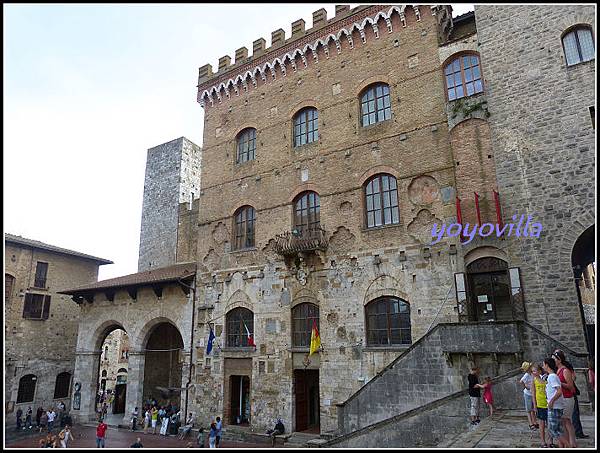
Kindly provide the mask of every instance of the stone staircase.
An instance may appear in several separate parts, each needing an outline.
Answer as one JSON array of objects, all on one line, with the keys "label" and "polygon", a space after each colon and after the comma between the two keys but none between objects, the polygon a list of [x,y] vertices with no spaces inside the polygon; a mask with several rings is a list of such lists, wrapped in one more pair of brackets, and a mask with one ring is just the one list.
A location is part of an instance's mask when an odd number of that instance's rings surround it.
[{"label": "stone staircase", "polygon": [[[557,348],[563,349],[576,368],[582,366],[586,354],[574,351],[527,322],[523,320],[479,323],[448,323],[438,324],[399,356],[343,403],[338,404],[338,429],[333,439],[312,442],[313,445],[357,448],[386,446],[403,447],[433,446],[471,429],[466,417],[469,412],[466,385],[466,377],[471,363],[476,363],[482,370],[482,376],[495,376],[494,398],[497,407],[509,410],[522,407],[521,390],[516,383],[521,372],[519,366],[523,360],[539,361],[551,351]],[[592,410],[587,388],[581,388],[580,409],[584,414]],[[577,372],[581,379],[581,387],[585,387],[585,373]]]}]

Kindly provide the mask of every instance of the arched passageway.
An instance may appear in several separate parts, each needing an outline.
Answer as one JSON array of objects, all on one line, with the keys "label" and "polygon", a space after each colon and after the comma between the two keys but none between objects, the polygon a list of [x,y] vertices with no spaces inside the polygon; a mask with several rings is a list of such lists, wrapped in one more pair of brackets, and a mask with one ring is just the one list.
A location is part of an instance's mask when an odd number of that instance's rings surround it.
[{"label": "arched passageway", "polygon": [[181,395],[182,383],[183,353],[184,344],[179,329],[169,322],[162,322],[153,327],[148,338],[145,349],[144,379],[143,388],[143,401],[145,405],[154,399],[160,405],[166,406],[170,403],[180,408],[182,401]]},{"label": "arched passageway", "polygon": [[101,342],[97,373],[95,401],[95,411],[99,416],[101,413],[103,417],[109,417],[114,414],[125,414],[127,391],[127,381],[120,376],[118,370],[124,369],[127,370],[128,364],[128,358],[129,342],[128,335],[122,327],[118,325],[110,325],[103,333],[100,337]]},{"label": "arched passageway", "polygon": [[584,324],[586,342],[589,354],[593,357],[595,353],[595,299],[596,285],[595,226],[591,225],[578,238],[574,245],[571,258],[578,298],[578,302]]}]

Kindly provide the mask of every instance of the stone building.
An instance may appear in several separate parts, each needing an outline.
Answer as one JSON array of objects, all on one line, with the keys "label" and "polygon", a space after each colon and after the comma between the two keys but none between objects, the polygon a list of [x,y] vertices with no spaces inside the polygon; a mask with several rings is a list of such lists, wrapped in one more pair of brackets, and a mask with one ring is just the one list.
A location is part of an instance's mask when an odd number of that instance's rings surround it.
[{"label": "stone building", "polygon": [[505,249],[527,278],[527,319],[534,325],[575,349],[586,350],[586,338],[583,332],[584,318],[576,283],[585,268],[595,260],[595,45],[594,41],[596,10],[594,6],[563,5],[554,7],[522,5],[509,8],[502,6],[475,6],[475,16],[488,94],[489,121],[499,190],[503,195],[503,209],[506,215],[527,213],[543,224],[544,232],[538,241],[508,241]]},{"label": "stone building", "polygon": [[68,407],[72,391],[72,378],[75,362],[73,353],[75,349],[80,312],[69,298],[57,292],[64,287],[75,286],[96,281],[99,265],[112,264],[111,261],[10,234],[5,234],[5,388],[6,412],[14,412],[19,406],[25,411],[29,405],[35,410],[40,405],[47,408],[63,400]]},{"label": "stone building", "polygon": [[140,237],[138,272],[167,265],[177,262],[177,242],[179,227],[179,205],[187,203],[191,207],[199,197],[200,187],[201,148],[184,137],[176,139],[149,149],[147,155]]},{"label": "stone building", "polygon": [[[505,394],[519,394],[508,386],[521,362],[560,344],[576,362],[585,357],[583,327],[576,298],[567,300],[566,292],[576,294],[571,265],[556,261],[565,284],[562,290],[541,292],[539,269],[522,252],[535,249],[538,263],[555,259],[553,249],[547,249],[546,219],[518,204],[529,195],[505,178],[520,175],[519,161],[495,145],[494,123],[511,115],[493,115],[503,69],[487,69],[484,41],[473,13],[453,19],[450,6],[336,6],[336,16],[328,19],[324,8],[313,13],[313,28],[306,29],[304,20],[294,21],[290,38],[280,29],[272,32],[270,48],[262,38],[254,41],[250,57],[245,46],[219,60],[218,72],[206,64],[199,69],[198,100],[205,112],[200,199],[179,205],[176,255],[139,273],[65,291],[80,303],[88,336],[78,338],[76,377],[83,384],[80,418],[91,416],[101,344],[110,331],[122,327],[130,337],[127,413],[162,386],[204,424],[220,414],[227,425],[245,425],[262,432],[281,416],[289,430],[344,436],[365,433],[394,416],[443,400],[463,390],[468,367],[474,363],[502,381]],[[513,214],[529,214],[545,226],[540,236],[516,237]],[[458,228],[470,224],[488,228],[483,236],[460,237]],[[582,216],[565,235],[573,235],[580,224],[589,228],[590,206],[580,205]],[[575,173],[572,179],[574,193],[592,184],[587,173]],[[563,303],[565,323],[549,325],[543,318],[555,315],[554,304]],[[313,325],[319,330],[322,348],[316,354],[308,355]],[[432,228],[455,224],[438,242],[432,238]],[[589,259],[589,248],[568,245],[581,262]],[[559,194],[561,214],[566,215],[569,198]],[[512,5],[489,16],[501,17],[513,10]],[[491,232],[510,226],[511,231],[499,237]],[[206,352],[210,332],[215,336],[211,353]],[[157,376],[155,364],[161,362],[164,375]]]}]

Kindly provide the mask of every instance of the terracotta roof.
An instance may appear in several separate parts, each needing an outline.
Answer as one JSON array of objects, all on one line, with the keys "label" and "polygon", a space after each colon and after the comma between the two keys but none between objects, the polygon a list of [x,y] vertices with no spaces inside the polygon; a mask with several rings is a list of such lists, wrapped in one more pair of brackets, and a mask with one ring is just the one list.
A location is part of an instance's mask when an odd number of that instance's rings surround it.
[{"label": "terracotta roof", "polygon": [[38,241],[7,233],[5,233],[5,243],[12,243],[24,246],[41,249],[57,253],[69,255],[98,262],[99,265],[110,264],[114,264],[113,261],[101,258],[75,251],[55,246]]},{"label": "terracotta roof", "polygon": [[115,289],[136,286],[143,286],[161,283],[174,282],[188,278],[196,274],[196,262],[186,262],[164,267],[110,279],[100,281],[71,289],[67,289],[57,292],[63,294],[74,295],[93,292],[111,288]]}]

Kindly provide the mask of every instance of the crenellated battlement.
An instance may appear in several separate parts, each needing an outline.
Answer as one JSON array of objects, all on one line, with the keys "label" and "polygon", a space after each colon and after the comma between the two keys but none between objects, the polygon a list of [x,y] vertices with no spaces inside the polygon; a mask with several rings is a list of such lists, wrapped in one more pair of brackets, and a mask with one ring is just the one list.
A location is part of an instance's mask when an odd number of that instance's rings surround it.
[{"label": "crenellated battlement", "polygon": [[[451,14],[447,11],[448,6],[388,5],[363,5],[350,9],[349,5],[336,5],[334,18],[327,19],[327,11],[323,8],[313,12],[313,27],[306,31],[304,18],[292,22],[292,35],[286,40],[284,29],[279,29],[271,32],[271,46],[266,48],[266,41],[263,37],[255,40],[252,47],[252,55],[248,57],[248,50],[245,46],[235,50],[235,59],[232,64],[229,54],[219,59],[217,72],[213,72],[212,65],[207,64],[199,68],[198,89],[197,101],[204,107],[208,101],[212,106],[215,101],[220,102],[225,98],[248,91],[249,87],[257,87],[257,76],[264,82],[269,78],[276,79],[276,73],[280,73],[285,77],[290,69],[294,72],[303,67],[307,67],[309,57],[318,63],[318,53],[321,48],[328,59],[330,51],[341,53],[341,40],[347,40],[351,49],[354,47],[353,33],[357,32],[362,43],[366,43],[365,27],[371,27],[376,40],[381,32],[393,33],[392,15],[397,14],[403,27],[407,27],[407,16],[411,15],[411,21],[419,22],[425,7],[433,16],[438,15],[451,23]],[[384,30],[378,24],[382,20],[386,22]]]}]

